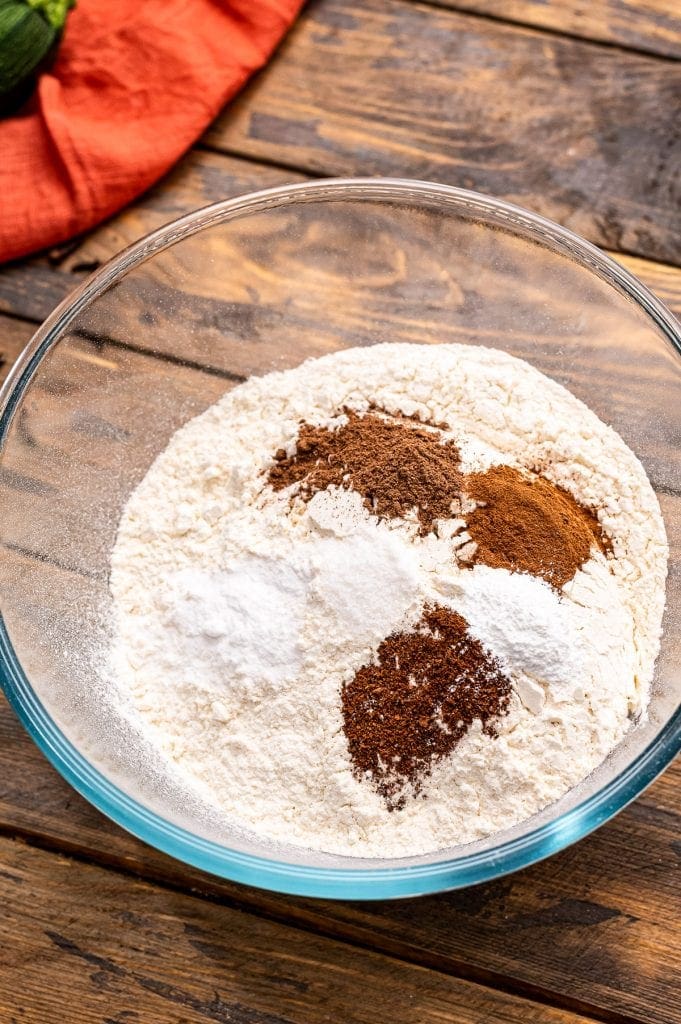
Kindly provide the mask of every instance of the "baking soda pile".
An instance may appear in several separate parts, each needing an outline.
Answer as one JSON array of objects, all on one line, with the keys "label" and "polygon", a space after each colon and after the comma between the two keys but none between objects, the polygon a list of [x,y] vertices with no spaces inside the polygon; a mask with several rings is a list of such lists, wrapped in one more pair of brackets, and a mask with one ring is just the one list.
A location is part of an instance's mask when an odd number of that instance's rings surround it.
[{"label": "baking soda pile", "polygon": [[333,853],[379,857],[416,855],[471,841],[518,823],[561,796],[602,761],[646,704],[660,637],[667,550],[658,503],[640,464],[618,436],[567,391],[523,362],[495,350],[457,345],[421,346],[400,344],[349,350],[244,383],[176,433],[127,503],[112,556],[111,585],[118,629],[111,660],[120,706],[167,759],[168,771],[235,825],[268,839]]}]

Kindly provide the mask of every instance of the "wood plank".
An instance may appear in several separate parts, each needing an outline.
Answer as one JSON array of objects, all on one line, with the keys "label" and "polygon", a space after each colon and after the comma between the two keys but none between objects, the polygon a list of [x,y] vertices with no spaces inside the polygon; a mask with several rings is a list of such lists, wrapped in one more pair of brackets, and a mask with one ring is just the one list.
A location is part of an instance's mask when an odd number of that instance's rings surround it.
[{"label": "wood plank", "polygon": [[[287,901],[246,892],[193,874],[134,842],[107,824],[102,833],[102,819],[82,804],[96,822],[86,854],[120,863],[130,869],[172,879],[174,884],[193,884],[223,898],[251,901],[266,913],[299,915],[301,922],[332,934],[336,931],[370,945],[378,940],[387,949],[421,962],[442,964],[445,968],[501,983],[511,973],[514,985],[555,998],[571,987],[575,1001],[599,1013],[636,1014],[643,1020],[671,1022],[681,1018],[668,985],[678,967],[674,947],[677,926],[673,918],[658,914],[658,904],[672,909],[677,894],[673,847],[678,811],[678,773],[670,772],[651,792],[665,794],[650,805],[647,796],[611,826],[550,863],[516,876],[509,890],[504,882],[490,887],[492,894],[477,907],[475,893],[452,896],[408,905],[428,908],[414,918],[395,904],[382,909],[329,906]],[[7,824],[7,828],[23,827],[50,842],[82,845],[88,830],[71,817],[72,807],[81,803],[66,786],[57,813],[47,827],[33,811],[33,825]],[[117,360],[132,358],[112,346],[103,348],[84,341],[73,351],[80,354],[67,373],[69,387],[78,387],[77,363],[99,358],[104,381],[116,377]],[[17,770],[49,811],[56,801],[50,784],[45,788],[32,768],[10,759],[0,773],[4,780]],[[99,423],[102,449],[115,438],[117,426],[106,414]],[[637,973],[627,959],[635,945],[654,952]],[[655,268],[655,275],[673,290],[679,272],[661,265]],[[574,866],[573,858],[597,841],[597,853]],[[601,838],[634,815],[634,827],[615,832],[607,842]],[[542,948],[538,959],[527,963],[527,941]],[[11,320],[18,344],[30,329]],[[27,510],[35,515],[36,496],[27,498]],[[629,915],[639,916],[633,940]],[[509,945],[507,927],[508,919],[516,923]],[[608,957],[612,942],[618,949],[613,963]],[[441,906],[454,904],[440,921]],[[227,385],[213,377],[217,393]],[[28,793],[17,796],[25,811]],[[663,993],[664,1001],[655,1005],[655,991]],[[574,962],[579,961],[579,974],[575,982]],[[111,836],[123,837],[120,847]],[[147,360],[135,355],[141,367]],[[620,360],[613,354],[613,370]],[[428,919],[438,916],[437,927]],[[14,748],[2,742],[1,750]],[[525,889],[519,880],[529,878]]]},{"label": "wood plank", "polygon": [[[208,204],[272,186],[306,180],[309,176],[206,151],[195,150],[184,159],[167,178],[138,201],[81,241],[61,264],[53,285],[55,297],[59,300],[74,286],[68,272],[78,276],[82,267],[94,268],[147,233],[175,218]],[[636,276],[681,318],[681,268],[610,250],[610,255]],[[12,267],[12,276],[8,277],[6,269],[0,270],[0,309],[37,320],[52,310],[43,302],[35,303],[34,268],[29,264]],[[48,275],[41,266],[41,280]]]},{"label": "wood plank", "polygon": [[608,253],[619,262],[645,285],[681,320],[681,270],[677,267],[619,253],[612,252]]},{"label": "wood plank", "polygon": [[143,197],[85,237],[71,244],[66,255],[53,265],[42,256],[0,267],[0,311],[41,322],[87,275],[123,248],[165,223],[200,207],[244,193],[294,180],[303,180],[301,175],[196,149],[184,157],[169,174]]},{"label": "wood plank", "polygon": [[41,1024],[63,1018],[66,1006],[78,1007],[78,1021],[84,1024],[168,1024],[198,1024],[207,1020],[223,1024],[316,1024],[338,1020],[351,1024],[447,1024],[589,1024],[584,1017],[522,999],[234,910],[5,840],[0,840],[0,946],[3,951],[3,969],[0,973],[0,1018],[8,1024]]},{"label": "wood plank", "polygon": [[[489,887],[489,895],[481,900],[481,890],[425,902],[423,911],[411,912],[423,903],[361,908],[291,902],[208,880],[139,845],[100,818],[52,775],[12,720],[8,718],[30,760],[26,763],[11,736],[2,735],[0,751],[8,756],[0,775],[10,792],[3,793],[0,823],[9,830],[19,828],[46,840],[179,885],[191,884],[212,895],[244,902],[283,919],[292,914],[310,927],[344,935],[372,946],[376,941],[387,951],[499,984],[509,984],[554,1000],[570,988],[577,1007],[600,1013],[613,1009],[661,1024],[681,1019],[673,994],[665,988],[677,969],[678,927],[671,913],[678,897],[678,871],[674,872],[678,826],[678,769],[667,774],[649,795],[595,837],[546,864]],[[84,341],[73,347],[73,361],[51,384],[52,397],[81,386],[82,371],[96,369],[97,421],[76,423],[78,435],[95,433],[94,461],[107,466],[107,448],[121,436],[115,416],[115,379],[122,366],[132,366],[158,392],[155,360]],[[13,487],[12,499],[22,494],[27,513],[18,520],[30,523],[43,516],[43,537],[48,536],[54,506],[47,501],[41,512],[41,489]],[[163,392],[159,393],[160,408],[184,415],[197,399],[190,381],[204,381],[205,373],[182,371],[186,397],[171,403]],[[81,508],[73,508],[72,523],[81,540],[78,550],[87,562],[91,554],[83,540]],[[626,957],[635,944],[653,953],[636,971]],[[14,344],[19,346],[30,328],[13,320],[4,322]],[[60,475],[70,472],[68,449],[56,449],[61,461],[48,460]],[[40,452],[40,439],[28,431],[30,453]],[[60,590],[42,569],[46,593]],[[208,376],[216,397],[226,382]],[[603,952],[614,944],[619,953],[613,958]],[[63,543],[64,533],[60,529],[54,543]],[[536,949],[528,961],[528,940]],[[60,592],[73,595],[73,587],[64,586]],[[40,589],[32,594],[40,602]]]},{"label": "wood plank", "polygon": [[588,5],[579,0],[563,0],[547,3],[543,0],[427,0],[438,6],[480,14],[519,24],[540,28],[674,58],[681,58],[681,8],[676,0],[593,0]]},{"label": "wood plank", "polygon": [[[107,258],[115,250],[131,242],[171,216],[193,209],[222,195],[229,196],[249,189],[268,186],[281,178],[282,174],[244,162],[197,152],[174,173],[172,189],[160,188],[154,190],[142,201],[100,229],[81,244],[64,265],[77,267],[95,265]],[[23,269],[23,278],[19,284],[21,267],[15,267],[10,275],[0,272],[0,302],[14,314],[38,319],[46,310],[39,292],[33,286],[34,268],[27,264]],[[620,255],[620,262],[636,274],[681,316],[681,271],[668,265]],[[177,356],[185,354],[199,362],[215,362],[216,325],[207,322],[204,336],[192,337],[185,323],[156,338],[158,349]],[[401,337],[423,310],[419,305],[419,298],[400,315],[398,295],[388,323]],[[224,281],[217,279],[213,298],[204,295],[205,320],[220,316],[220,293],[225,289]],[[363,293],[360,310],[347,310],[349,317],[347,334],[351,339],[355,323],[361,318],[367,303]],[[57,276],[65,282],[64,290],[70,290],[74,280],[61,267]],[[449,313],[445,308],[442,330],[452,330]],[[128,331],[128,341],[135,342],[134,331]],[[211,360],[205,360],[205,349],[211,350]],[[283,265],[280,275],[287,276]],[[300,326],[293,321],[294,332]],[[248,286],[244,277],[242,290]],[[516,311],[509,305],[513,316]]]},{"label": "wood plank", "polygon": [[[257,344],[249,344],[249,335],[264,312],[256,309],[261,294],[250,292],[242,306],[243,340],[224,351],[223,325],[229,325],[231,312],[229,296],[219,297],[225,286],[224,280],[214,280],[214,293],[189,299],[193,306],[185,319],[173,317],[164,330],[153,330],[153,343],[158,350],[176,358],[186,357],[238,373],[259,372],[278,363],[281,349],[289,345],[302,352],[301,341],[307,339],[310,354],[318,354],[340,344],[356,344],[368,340],[369,328],[373,321],[377,333],[405,340],[427,340],[428,321],[438,316],[441,337],[461,338],[446,305],[437,310],[427,300],[426,280],[423,296],[402,303],[398,295],[387,307],[379,289],[361,289],[354,303],[348,301],[341,311],[345,320],[333,336],[315,313],[315,305],[324,302],[324,285],[312,279],[307,314],[291,319],[289,336],[268,338],[267,323]],[[169,218],[217,198],[272,184],[286,174],[213,154],[195,153],[172,175],[173,188],[156,188],[142,201],[92,234],[53,272],[60,288],[67,292],[82,275],[69,269],[95,265],[119,248]],[[35,266],[28,265],[0,273],[0,298],[13,313],[40,319],[54,296],[52,285],[46,292],[35,286]],[[619,256],[620,261],[652,288],[681,316],[681,270],[638,258]],[[616,379],[623,375],[621,386],[616,388],[623,417],[632,407],[628,376],[630,368],[642,369],[634,337],[627,337],[625,342],[631,350],[631,359],[623,363],[616,351],[608,369]],[[476,295],[481,283],[473,274],[470,281],[460,278],[461,291],[474,306],[484,300]],[[131,322],[124,339],[135,346],[150,330],[148,324]],[[515,302],[507,302],[510,330],[518,313]],[[589,372],[584,377],[584,398],[589,401],[589,387],[595,382]],[[620,347],[624,337],[613,333],[612,342]],[[308,262],[313,265],[316,251],[311,243]],[[506,292],[498,291],[501,309],[506,302]],[[38,280],[43,281],[50,271],[43,266]],[[285,288],[286,262],[279,271]],[[532,354],[524,351],[521,337],[517,354]],[[644,376],[640,385],[646,389],[651,382]],[[246,294],[248,283],[244,277],[241,290]],[[303,245],[300,258],[307,259]]]},{"label": "wood plank", "polygon": [[[214,239],[206,254],[203,243],[191,251],[205,261],[206,274],[196,279],[179,299],[169,294],[167,280],[181,274],[185,256],[170,257],[144,287],[106,297],[104,335],[117,331],[119,344],[152,349],[179,364],[138,356],[107,341],[75,340],[66,363],[49,362],[41,371],[33,402],[20,423],[25,435],[5,468],[5,496],[15,513],[5,518],[5,541],[35,552],[34,534],[53,545],[43,553],[59,563],[90,570],[93,560],[103,564],[103,545],[116,523],[110,517],[104,533],[83,530],[83,507],[103,520],[107,471],[116,467],[115,478],[123,489],[137,478],[152,447],[150,424],[160,438],[217,397],[239,377],[296,364],[304,357],[381,339],[418,342],[475,340],[503,346],[564,382],[629,440],[659,488],[679,489],[676,454],[679,442],[672,415],[653,421],[647,409],[675,410],[678,369],[673,354],[657,351],[627,316],[621,321],[599,305],[604,296],[595,293],[594,331],[590,330],[582,284],[561,270],[561,288],[550,313],[542,306],[540,323],[535,323],[534,284],[521,299],[516,272],[465,261],[441,263],[428,248],[428,237],[405,223],[397,250],[391,234],[378,232],[368,239],[373,259],[372,271],[351,285],[334,275],[334,263],[318,246],[323,235],[342,254],[359,232],[350,216],[332,232],[309,206],[309,224],[292,244],[286,218],[255,224],[230,244]],[[69,257],[76,266],[96,262],[158,221],[227,190],[270,184],[276,173],[212,154],[196,154],[176,175],[178,187],[158,190],[96,233]],[[629,257],[629,264],[681,309],[681,270]],[[122,411],[127,376],[139,382],[139,405],[133,425]],[[62,526],[54,524],[54,495],[69,487],[76,504],[61,503]],[[292,260],[308,285],[289,303]],[[96,472],[83,476],[79,460],[85,445]],[[185,359],[220,372],[224,379],[179,365]],[[401,287],[404,266],[410,267],[410,288]],[[74,392],[78,392],[80,409],[74,420]],[[328,315],[329,304],[339,311],[335,323]],[[257,251],[264,238],[267,246],[264,260]],[[58,441],[52,436],[57,420],[61,426]],[[24,296],[32,294],[29,271]],[[98,306],[91,327],[98,333]],[[604,376],[611,384],[606,393],[600,384]],[[459,235],[452,235],[453,252]]]},{"label": "wood plank", "polygon": [[[562,858],[553,859],[547,867],[554,868],[559,861],[557,886],[552,871],[536,877],[533,868],[516,879],[531,875],[525,889],[504,889],[505,883],[497,883],[489,894],[481,895],[482,890],[436,900],[420,901],[429,905],[414,921],[406,904],[386,907],[387,922],[380,909],[370,908],[339,907],[279,899],[224,885],[185,870],[138,844],[106,822],[83,804],[96,823],[92,847],[83,844],[79,822],[71,817],[73,805],[82,803],[64,786],[62,807],[68,805],[60,821],[63,836],[57,837],[36,823],[36,836],[66,846],[74,842],[81,853],[180,885],[191,884],[211,895],[248,904],[284,920],[292,913],[302,924],[331,934],[337,933],[372,946],[376,940],[384,947],[419,962],[439,962],[445,970],[468,972],[482,980],[501,981],[507,974],[506,922],[511,919],[513,935],[511,943],[512,977],[516,985],[554,997],[571,986],[575,1005],[582,1002],[604,1018],[614,1013],[636,1014],[639,1019],[670,1022],[680,1019],[673,992],[663,980],[674,977],[678,964],[673,947],[675,921],[663,913],[654,928],[651,909],[658,900],[672,908],[678,893],[673,874],[673,829],[659,829],[659,819],[678,812],[678,772],[671,771],[652,791],[666,794],[649,805],[647,796],[609,828],[636,812],[640,817],[634,830],[625,829],[599,848],[598,854],[588,858],[588,868],[562,867]],[[40,267],[40,277],[36,276],[36,294],[42,298],[45,314],[58,289],[71,287],[70,265],[78,279],[88,261],[88,241],[80,255],[77,250],[56,272]],[[149,1020],[167,1020],[168,1004],[143,1005],[138,993],[129,998],[125,987],[123,997]],[[651,273],[668,287],[673,298],[679,303],[681,274],[671,268],[656,264]],[[551,947],[542,964],[531,963],[528,969],[522,962],[532,941]],[[430,1003],[413,1019],[442,1019],[443,1013],[460,1013],[460,1006],[433,1009]],[[202,1020],[207,1016],[206,1000],[182,1005],[183,1019],[194,1020],[186,1014],[196,1011]],[[454,900],[454,911],[448,909],[440,926],[434,943],[429,918],[439,917],[442,902],[448,905]],[[631,974],[625,982],[632,988],[641,983],[641,973],[645,973],[641,996],[619,990],[622,975]],[[474,1006],[472,1020],[495,1020],[486,1004]],[[85,1001],[93,1020],[100,1021],[100,1013],[108,1012],[103,1001],[92,1003]],[[331,1006],[331,1012],[353,1013],[351,999]],[[38,796],[53,808],[54,792],[49,784]],[[630,960],[639,957],[638,949],[645,949],[646,962],[632,971]],[[178,215],[170,209],[173,200],[166,200],[168,212],[158,210],[159,221]],[[631,866],[633,871],[624,884],[613,874]],[[91,252],[100,244],[106,259],[107,225]],[[126,235],[124,231],[115,242],[116,227],[112,225],[111,244],[118,249]],[[575,853],[602,837],[605,830],[562,857]],[[121,994],[109,978],[107,997],[119,998]],[[107,919],[86,933],[100,935],[109,923]],[[36,308],[34,296],[24,290],[21,301]],[[273,1011],[258,1009],[258,1013],[281,1013],[281,1003],[272,999]],[[226,1019],[239,1020],[238,1011],[231,1003]],[[502,1020],[534,1020],[534,1016],[503,1016]],[[130,241],[142,232],[130,221]],[[221,976],[215,981],[206,981],[206,993],[211,985],[225,984]],[[2,770],[1,778],[16,770],[16,763]],[[174,933],[165,933],[164,942],[175,942]],[[632,842],[640,855],[631,859],[630,848]],[[255,984],[249,975],[245,988],[250,992]],[[537,1020],[554,1020],[544,1010]],[[150,958],[154,950],[147,945],[143,955]],[[168,973],[175,972],[175,962],[168,961]],[[222,157],[214,157],[218,176]],[[628,915],[641,914],[638,922],[631,922]],[[56,911],[62,921],[66,904]],[[452,945],[451,930],[461,940]],[[645,881],[642,886],[635,876],[637,870]],[[40,777],[40,773],[32,775],[33,788]],[[647,271],[651,264],[635,260]],[[307,1006],[298,1011],[307,1020]],[[476,949],[472,964],[469,960],[471,948]],[[124,840],[120,848],[111,836]],[[193,190],[187,190],[186,199],[190,203]],[[22,281],[22,268],[13,281]],[[577,963],[577,982],[571,971]],[[191,989],[190,999],[201,999]],[[654,991],[661,1002],[654,1006]],[[27,768],[27,784],[31,778],[31,768]],[[258,186],[245,184],[239,191]],[[480,894],[480,903],[475,902],[475,893]],[[661,934],[667,928],[666,944]],[[558,952],[553,948],[559,935]],[[64,990],[73,992],[68,981]],[[54,997],[64,998],[61,989]],[[656,863],[651,871],[649,857]],[[325,969],[317,962],[316,971]],[[293,177],[284,171],[282,178]],[[622,851],[627,850],[626,864]],[[476,951],[481,943],[482,955]],[[279,172],[272,172],[275,181]]]},{"label": "wood plank", "polygon": [[[116,529],[121,503],[178,426],[214,402],[234,384],[233,380],[170,363],[109,344],[74,338],[55,361],[48,357],[34,380],[31,397],[15,420],[0,472],[1,539],[4,544],[24,549],[90,575],[106,577],[109,551]],[[0,349],[5,328],[12,343],[30,332],[30,326],[0,317]],[[140,397],[137,405],[129,400],[130,389]]]},{"label": "wood plank", "polygon": [[505,197],[553,218],[603,246],[681,264],[681,205],[678,198],[681,137],[675,129],[681,84],[681,67],[648,57],[400,0],[318,0],[303,13],[269,66],[223,114],[208,133],[207,142],[224,151],[278,162],[314,173],[337,175],[394,175],[442,181]]},{"label": "wood plank", "polygon": [[[206,331],[210,346],[189,350],[199,361],[211,359],[220,373],[180,364],[186,337],[183,327],[174,335],[171,320],[159,336],[162,348],[179,361],[160,359],[111,343],[72,338],[63,354],[46,360],[35,378],[31,397],[12,427],[12,440],[0,471],[1,541],[89,574],[106,576],[108,553],[114,537],[120,505],[175,429],[212,403],[244,376],[298,363],[304,356],[317,355],[352,343],[369,344],[375,339],[362,333],[370,323],[377,322],[376,338],[385,337],[387,323],[393,341],[472,340],[475,330],[461,336],[447,321],[447,306],[439,311],[441,331],[434,335],[419,322],[419,297],[387,305],[359,290],[347,301],[333,335],[312,310],[307,331],[297,335],[303,320],[291,320],[289,346],[280,336],[219,343],[215,326]],[[495,296],[501,310],[508,296],[510,317],[503,345],[559,380],[569,379],[572,391],[618,429],[642,459],[656,487],[671,491],[681,491],[674,412],[679,371],[676,356],[650,345],[650,340],[606,317],[597,358],[591,353],[590,342],[543,326],[544,336],[513,326],[518,306],[500,284]],[[199,298],[202,308],[219,309],[217,300]],[[478,281],[466,283],[465,295],[474,296]],[[498,336],[485,336],[482,324],[480,340],[498,344]],[[657,418],[650,417],[651,406],[661,412]],[[601,386],[604,376],[610,382],[607,391]],[[123,303],[128,316],[133,302]]]},{"label": "wood plank", "polygon": [[53,310],[85,277],[84,273],[77,271],[63,271],[60,267],[50,265],[45,259],[37,257],[30,260],[0,266],[0,311],[39,322],[45,319]]},{"label": "wood plank", "polygon": [[0,383],[4,380],[17,357],[32,335],[34,330],[34,325],[25,321],[17,320],[4,316],[0,316]]},{"label": "wood plank", "polygon": [[[224,159],[207,153],[195,152],[188,157],[158,186],[144,199],[110,221],[82,243],[76,245],[68,257],[54,266],[44,258],[7,266],[0,271],[0,310],[37,320],[43,319],[86,273],[127,244],[166,221],[183,213],[219,199],[289,180],[298,180],[302,176],[294,172],[250,164],[246,161]],[[312,90],[318,99],[315,111],[324,115],[325,123],[327,118],[332,135],[324,142],[322,163],[313,167],[321,173],[334,173],[340,169],[345,173],[360,173],[365,170],[375,173],[377,169],[364,163],[363,151],[355,153],[351,146],[343,158],[346,162],[342,168],[333,164],[335,150],[342,150],[344,144],[343,113],[337,96],[335,106],[325,113],[326,94],[315,85],[313,55],[317,53],[321,44],[317,38],[319,32],[309,20],[314,16],[319,23],[326,26],[324,38],[341,32],[333,24],[345,25],[345,34],[334,43],[329,37],[324,45],[333,51],[331,62],[325,61],[322,79],[326,81],[327,67],[333,86],[331,98],[342,93],[338,88],[338,80],[343,74],[345,63],[349,72],[354,59],[352,55],[353,32],[357,33],[361,46],[365,50],[378,47],[378,42],[388,30],[394,31],[395,25],[388,25],[379,17],[380,11],[369,8],[363,14],[364,22],[352,14],[338,14],[332,6],[344,0],[327,0],[304,16],[302,25],[294,31],[294,46],[291,56],[296,62],[295,75],[286,73],[287,50],[278,61],[285,60],[283,71],[278,71],[278,62],[264,77],[264,84],[256,83],[254,87],[240,102],[239,106],[229,109],[214,131],[232,145],[232,137],[237,140],[249,131],[247,122],[253,117],[257,120],[263,105],[271,94],[284,114],[278,116],[295,128],[295,121],[287,111],[295,101],[290,97],[282,106],[279,95],[286,83],[289,90],[302,92],[297,104],[303,108]],[[352,114],[354,122],[377,122],[371,145],[375,149],[385,149],[383,173],[427,174],[426,170],[417,168],[409,158],[404,164],[396,162],[395,149],[397,137],[404,129],[404,121],[397,118],[404,86],[404,72],[397,68],[390,68],[380,78],[382,93],[386,93],[378,110],[366,110],[366,103],[357,105]],[[450,77],[434,68],[424,78],[424,87],[427,91],[427,101],[421,93],[410,98],[411,105],[421,103],[424,109],[414,123],[420,126],[420,133],[414,145],[420,150],[423,131],[432,131],[424,121],[433,105],[433,88],[444,111],[441,126],[445,143],[441,156],[445,164],[453,162],[447,154],[447,108],[447,90],[458,96],[457,90],[465,88],[460,81],[465,72],[465,67],[459,69],[456,75]],[[620,69],[628,84],[626,88],[626,104],[630,104],[628,92],[637,89],[637,76],[642,76],[639,102],[644,106],[657,102],[652,94],[658,77],[643,73],[649,62],[644,62],[644,68],[636,63],[635,74],[632,80]],[[672,204],[671,219],[664,213],[671,234],[678,233],[679,203],[674,194],[675,183],[679,180],[674,168],[679,166],[679,154],[671,151],[668,158],[663,159],[669,170],[669,198]],[[534,202],[530,193],[524,196],[522,189],[526,186],[521,182],[521,192],[505,190],[505,186],[497,191],[561,218],[563,207],[557,209],[550,189],[541,189],[540,201]],[[481,164],[480,179],[452,172],[449,176],[440,172],[438,163],[431,161],[431,177],[485,189],[485,167]],[[554,53],[548,43],[531,58],[537,75],[544,75],[547,65],[556,65],[560,60],[570,62],[561,51]],[[517,48],[530,61],[525,51],[530,45],[537,46],[537,35],[513,32],[509,38],[512,42],[509,59],[513,58]],[[585,210],[587,221],[596,213],[596,207],[591,204],[588,192],[584,192],[584,211],[562,217],[563,221],[580,231],[580,218]],[[512,185],[513,177],[524,176],[530,184],[537,175],[537,162],[534,156],[524,171],[519,165],[509,169],[508,184]],[[464,25],[456,23],[452,47],[463,47],[475,19],[467,18]],[[473,53],[494,51],[493,40],[476,37],[475,32],[466,46]],[[513,145],[535,147],[542,131],[527,127],[527,131],[519,135]],[[407,27],[420,29],[422,35],[426,36],[429,23],[428,14],[417,6],[410,16],[416,16],[416,25],[412,26],[410,17]],[[563,150],[567,147],[561,144],[555,152],[560,155],[552,161],[553,173],[562,178],[569,177],[572,172],[564,167]],[[642,132],[636,138],[636,150],[644,154],[647,168],[650,162],[650,139]],[[649,202],[648,187],[642,181],[640,192],[633,196],[634,206]],[[381,69],[372,68],[371,61],[359,60],[363,76],[377,76]],[[659,103],[661,111],[667,110],[672,118],[679,103],[672,97],[671,102],[664,104],[662,96]],[[663,113],[650,120],[650,129],[665,135],[668,125],[657,125]],[[453,136],[461,139],[461,146],[465,149],[467,137],[470,143],[474,136],[472,132],[462,133],[460,124]],[[617,180],[609,179],[601,197],[614,195],[617,190]],[[452,36],[452,23],[446,19],[444,27],[438,23],[443,41]],[[611,234],[602,231],[594,236],[601,244],[619,241]],[[626,212],[626,224],[633,224],[638,215],[632,206]],[[488,70],[485,91],[494,96],[492,72]],[[260,154],[269,155],[270,144],[256,139]],[[544,116],[530,104],[529,109],[526,104],[524,117],[531,120],[534,111],[538,117]],[[290,143],[300,150],[301,132],[293,131]],[[573,129],[563,123],[565,141],[580,128],[579,123]],[[392,11],[398,25],[402,9],[398,3]],[[590,153],[586,162],[598,161],[600,149]],[[440,12],[436,18],[455,19],[458,15]],[[609,92],[604,98],[599,94],[599,104],[605,109]],[[246,148],[252,153],[254,142],[251,138]],[[352,84],[358,78],[354,74],[350,79],[352,89],[359,88]],[[511,119],[508,129],[516,133],[516,127]],[[547,10],[556,11],[560,5],[548,5]],[[603,173],[592,178],[603,183]],[[579,146],[571,158],[577,159],[580,154]],[[553,115],[556,125],[565,120]],[[642,276],[646,277],[644,264],[640,269]],[[629,167],[629,159],[621,161],[624,166]],[[591,63],[599,73],[599,68],[592,58]],[[606,55],[606,64],[615,58]],[[518,89],[525,80],[523,71]],[[310,166],[311,160],[306,158],[302,162]],[[401,59],[406,64],[408,55],[402,55]],[[521,112],[514,112],[513,117],[521,117]],[[677,302],[679,288],[677,284],[675,291]],[[667,84],[673,86],[673,75]],[[586,117],[587,113],[581,112],[580,118]],[[277,147],[283,140],[278,136]],[[472,89],[472,97],[478,93]],[[620,239],[625,248],[628,244]],[[503,125],[501,131],[508,131]],[[510,103],[512,98],[503,100]],[[272,77],[272,85],[267,84]],[[450,32],[444,31],[449,26]]]}]

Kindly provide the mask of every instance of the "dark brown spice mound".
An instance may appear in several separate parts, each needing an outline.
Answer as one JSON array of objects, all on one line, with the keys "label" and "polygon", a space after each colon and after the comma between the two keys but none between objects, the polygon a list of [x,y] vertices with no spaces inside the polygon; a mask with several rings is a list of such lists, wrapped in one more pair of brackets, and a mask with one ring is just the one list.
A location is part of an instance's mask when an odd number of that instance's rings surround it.
[{"label": "dark brown spice mound", "polygon": [[345,410],[349,421],[335,430],[301,424],[295,455],[290,459],[282,449],[276,453],[275,462],[269,472],[268,481],[276,491],[300,482],[300,495],[306,501],[315,493],[333,485],[355,490],[362,496],[367,507],[381,518],[403,517],[416,508],[422,532],[428,532],[436,519],[451,517],[451,502],[461,493],[462,479],[459,470],[459,451],[452,441],[443,441],[437,432],[406,424],[403,419],[388,419],[370,412],[361,417],[351,410]]},{"label": "dark brown spice mound", "polygon": [[426,608],[416,632],[394,634],[382,642],[378,650],[377,663],[361,668],[342,691],[342,709],[345,734],[357,778],[369,777],[391,810],[403,808],[406,801],[405,792],[418,792],[422,779],[430,773],[434,763],[451,752],[475,719],[480,719],[487,734],[495,737],[495,720],[508,711],[512,685],[497,663],[468,632],[465,620],[457,613],[441,607]]},{"label": "dark brown spice mound", "polygon": [[542,577],[557,588],[562,587],[589,557],[595,542],[605,553],[611,548],[594,513],[583,507],[566,491],[542,477],[527,474],[508,466],[496,466],[484,473],[465,476],[465,487],[468,495],[481,504],[466,516],[468,530],[477,547],[473,560],[494,567],[523,572]]}]

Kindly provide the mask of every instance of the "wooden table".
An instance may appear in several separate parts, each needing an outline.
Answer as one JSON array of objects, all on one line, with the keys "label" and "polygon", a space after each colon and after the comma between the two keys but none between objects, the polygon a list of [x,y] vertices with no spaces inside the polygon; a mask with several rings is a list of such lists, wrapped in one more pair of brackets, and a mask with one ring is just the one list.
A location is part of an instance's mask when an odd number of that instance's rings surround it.
[{"label": "wooden table", "polygon": [[[473,1022],[481,1024],[681,1023],[680,859],[681,767],[672,767],[639,800],[598,833],[546,862],[494,883],[454,894],[394,903],[331,903],[281,897],[219,881],[154,852],[107,821],[75,794],[37,752],[4,703],[0,707],[0,1024],[51,1024],[56,1021],[104,1024],[342,1022]],[[503,196],[556,219],[611,251],[677,312],[681,308],[681,1],[655,0],[319,0],[310,4],[272,62],[166,179],[140,201],[86,238],[0,271],[0,348],[3,373],[52,306],[111,254],[154,227],[195,207],[263,186],[318,175],[384,174],[438,180]]]}]

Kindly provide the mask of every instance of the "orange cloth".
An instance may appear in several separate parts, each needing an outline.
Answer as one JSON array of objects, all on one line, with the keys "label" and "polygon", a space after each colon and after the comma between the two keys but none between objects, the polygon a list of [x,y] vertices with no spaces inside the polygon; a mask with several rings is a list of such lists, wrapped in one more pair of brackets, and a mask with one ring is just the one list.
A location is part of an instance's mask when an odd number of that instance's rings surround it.
[{"label": "orange cloth", "polygon": [[89,228],[117,211],[161,177],[194,141],[225,104],[265,62],[295,16],[303,0],[80,0],[68,19],[56,64],[40,78],[35,95],[17,116],[0,121],[0,262],[55,244]]}]

